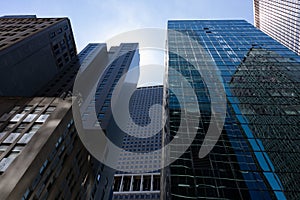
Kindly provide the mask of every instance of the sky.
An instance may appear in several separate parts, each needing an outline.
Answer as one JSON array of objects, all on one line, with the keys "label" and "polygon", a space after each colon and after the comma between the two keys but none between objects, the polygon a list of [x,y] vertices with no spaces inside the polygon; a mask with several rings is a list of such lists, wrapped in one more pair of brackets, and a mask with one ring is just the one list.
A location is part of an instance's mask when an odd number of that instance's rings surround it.
[{"label": "sky", "polygon": [[150,0],[60,0],[53,0],[49,1],[37,0],[9,0],[1,2],[0,9],[0,15],[25,14],[35,14],[39,17],[68,17],[70,18],[77,46],[78,51],[82,50],[89,42],[104,42],[111,37],[120,33],[134,29],[145,28],[166,28],[167,20],[170,19],[244,19],[253,24],[253,0]]},{"label": "sky", "polygon": [[[49,0],[45,1],[41,0],[2,0],[0,7],[0,16],[5,15],[36,14],[39,17],[66,17],[70,18],[78,53],[89,43],[101,43],[106,41],[115,36],[131,30],[146,28],[166,28],[167,24],[167,20],[174,19],[244,19],[253,24],[253,0]],[[148,78],[151,82],[155,82],[149,75],[151,73],[148,66]],[[162,79],[161,75],[158,79]]]}]

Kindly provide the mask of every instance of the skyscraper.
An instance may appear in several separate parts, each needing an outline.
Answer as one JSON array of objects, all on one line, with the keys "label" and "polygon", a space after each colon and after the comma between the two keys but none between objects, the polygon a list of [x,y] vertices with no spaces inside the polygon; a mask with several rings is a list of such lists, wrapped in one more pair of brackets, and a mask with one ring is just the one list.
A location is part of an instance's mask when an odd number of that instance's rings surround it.
[{"label": "skyscraper", "polygon": [[[186,141],[183,139],[189,138],[192,130],[196,129],[197,133],[190,147],[174,162],[164,170],[163,184],[164,199],[299,199],[300,192],[298,188],[299,182],[299,166],[300,152],[298,146],[299,137],[297,133],[299,128],[300,116],[299,107],[300,57],[244,20],[175,20],[168,22],[168,51],[167,86],[165,92],[168,96],[166,103],[169,124],[164,130],[163,136],[170,140],[178,137],[178,130],[180,126],[184,126],[181,130],[183,136],[181,140],[183,145]],[[216,122],[216,115],[220,110],[219,106],[212,108],[214,97],[220,95],[213,84],[218,79],[222,82],[226,96],[226,113],[224,126],[219,129],[221,135],[212,149],[207,155],[201,158],[199,152],[203,145],[212,144],[204,140],[213,138],[207,135],[210,126]],[[189,109],[184,110],[180,109],[181,103],[188,104],[194,96],[187,92],[183,83],[174,70],[180,73],[191,85],[196,95],[200,113],[198,126],[192,127],[188,123],[194,120],[193,110]],[[175,155],[181,150],[180,145],[172,145],[170,149],[169,158]],[[211,80],[210,85],[206,80]]]},{"label": "skyscraper", "polygon": [[1,31],[0,42],[0,84],[6,86],[0,88],[0,96],[32,96],[44,86],[59,73],[67,67],[76,57],[76,48],[70,22],[68,18],[37,18],[29,16],[9,16],[0,18],[0,27]]},{"label": "skyscraper", "polygon": [[[143,131],[142,128],[151,123],[160,128],[162,124],[162,114],[159,110],[155,110],[154,117],[150,119],[148,115],[151,106],[155,104],[162,105],[163,95],[163,86],[157,86],[141,87],[136,90],[132,96],[129,106],[130,112],[130,116],[138,127],[134,126],[129,123],[125,131],[129,133],[124,138],[122,144],[122,151],[120,154],[118,161],[118,170],[114,176],[113,195],[113,199],[125,199],[138,200],[147,199],[156,200],[160,199],[160,183],[161,175],[160,170],[153,171],[150,169],[155,168],[160,169],[161,163],[161,154],[157,153],[153,153],[153,155],[149,155],[148,159],[144,159],[143,156],[132,156],[127,154],[128,151],[141,153],[152,152],[161,148],[162,142],[162,131],[156,133],[152,126]],[[126,172],[124,171],[132,171],[130,172]]]},{"label": "skyscraper", "polygon": [[[91,86],[95,86],[95,93],[89,93],[77,97],[83,101],[81,104],[80,113],[82,120],[83,129],[89,133],[92,132],[99,134],[99,127],[105,132],[107,138],[121,147],[123,141],[124,133],[117,125],[114,119],[112,111],[111,104],[113,93],[116,88],[117,84],[123,85],[124,81],[121,77],[126,76],[126,74],[131,67],[135,67],[139,65],[139,58],[138,43],[121,43],[120,45],[111,47],[108,53],[108,64],[101,74],[101,75],[97,81],[96,85],[91,84]],[[110,167],[105,165],[92,157],[91,159],[93,164],[93,174],[95,174],[95,183],[91,189],[91,199],[111,199],[113,194],[112,187],[116,170]],[[80,76],[85,84],[94,74],[93,71],[87,72],[82,71]],[[100,67],[96,61],[92,67],[90,63],[83,62],[80,69],[87,70],[91,70],[91,68],[96,67],[96,69]],[[80,93],[85,92],[86,88],[80,90]],[[92,118],[94,113],[96,113],[96,119]],[[117,92],[117,98],[122,99]],[[94,61],[93,56],[90,60]],[[134,87],[137,84],[133,84]],[[116,154],[111,156],[117,156]]]},{"label": "skyscraper", "polygon": [[299,0],[291,0],[287,1],[283,0],[254,0],[254,14],[255,26],[290,49],[299,55],[300,55],[300,28],[299,30],[300,24],[300,4]]}]

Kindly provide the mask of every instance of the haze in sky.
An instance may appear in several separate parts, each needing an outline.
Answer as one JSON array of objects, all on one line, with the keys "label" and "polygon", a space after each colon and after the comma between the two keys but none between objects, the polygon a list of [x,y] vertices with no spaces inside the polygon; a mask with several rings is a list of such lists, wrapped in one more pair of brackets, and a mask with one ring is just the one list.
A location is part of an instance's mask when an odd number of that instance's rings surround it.
[{"label": "haze in sky", "polygon": [[[39,17],[68,17],[71,21],[73,31],[78,53],[89,43],[99,43],[107,41],[112,37],[127,31],[143,28],[166,28],[168,20],[173,19],[244,19],[253,24],[253,0],[150,0],[71,0],[53,0],[49,1],[35,0],[9,0],[1,2],[0,11],[0,16],[7,15],[36,14]],[[141,69],[141,79],[145,81],[139,84],[145,86],[147,82],[161,82],[163,77],[163,70],[158,72],[157,69],[150,69],[148,65],[147,69]],[[160,59],[159,63],[163,63],[163,55],[158,56],[148,55],[148,59],[141,54],[141,60],[144,65],[150,64],[147,60],[151,61],[153,57]]]}]

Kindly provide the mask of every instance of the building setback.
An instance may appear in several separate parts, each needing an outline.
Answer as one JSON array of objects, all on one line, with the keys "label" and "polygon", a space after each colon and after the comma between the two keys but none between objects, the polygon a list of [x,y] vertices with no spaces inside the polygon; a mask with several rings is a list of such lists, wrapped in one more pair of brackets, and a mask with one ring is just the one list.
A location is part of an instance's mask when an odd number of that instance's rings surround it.
[{"label": "building setback", "polygon": [[[176,136],[180,121],[192,120],[187,111],[181,111],[178,99],[175,94],[169,92],[169,88],[176,89],[177,93],[184,96],[185,101],[189,102],[189,96],[181,85],[180,79],[171,71],[174,69],[181,73],[189,82],[195,91],[201,115],[196,136],[191,145],[181,157],[164,170],[163,185],[164,199],[260,199],[299,199],[299,174],[300,152],[298,146],[299,136],[298,132],[300,121],[299,99],[300,67],[300,58],[296,54],[251,25],[243,20],[173,20],[168,22],[168,64],[167,73],[168,87],[164,91],[168,96],[166,103],[169,124],[164,130],[163,137],[168,141]],[[227,104],[225,122],[218,141],[210,153],[203,158],[199,159],[199,151],[214,115],[211,109],[211,96],[215,89],[207,87],[200,69],[204,69],[206,78],[210,77],[215,65],[225,88]],[[170,148],[170,157],[181,148],[177,145]],[[197,43],[196,47],[190,41],[191,37]],[[188,138],[188,130],[185,134]]]},{"label": "building setback", "polygon": [[287,47],[299,55],[300,55],[300,0],[254,0],[254,16],[255,26],[267,34]]}]

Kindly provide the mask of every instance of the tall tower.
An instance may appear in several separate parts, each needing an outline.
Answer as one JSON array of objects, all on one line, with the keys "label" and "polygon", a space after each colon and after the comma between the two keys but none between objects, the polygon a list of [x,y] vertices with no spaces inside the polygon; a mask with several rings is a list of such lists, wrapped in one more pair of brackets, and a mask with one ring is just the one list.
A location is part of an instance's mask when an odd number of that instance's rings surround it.
[{"label": "tall tower", "polygon": [[[83,94],[83,101],[81,104],[81,114],[83,125],[83,129],[88,132],[99,134],[99,127],[105,132],[107,138],[115,144],[121,147],[122,145],[124,135],[123,131],[119,128],[114,119],[111,106],[113,94],[118,84],[122,85],[125,80],[121,78],[127,76],[126,74],[131,67],[135,67],[139,65],[139,58],[138,43],[121,43],[120,45],[111,47],[108,52],[108,57],[109,63],[103,71],[98,81],[95,86],[95,93],[91,93]],[[112,187],[116,170],[105,165],[92,157],[91,159],[93,164],[93,174],[95,174],[95,182],[91,189],[91,199],[111,199],[113,194]],[[88,72],[81,75],[85,84],[91,77],[91,73]],[[93,67],[84,62],[81,66],[81,69],[88,70]],[[119,93],[116,93],[117,98],[122,100],[122,96],[119,96]],[[94,67],[98,68],[97,62],[94,63]],[[96,112],[96,119],[92,118]],[[109,152],[109,148],[107,151],[104,147],[104,152]],[[137,83],[133,83],[134,88]],[[116,155],[108,155],[111,156],[118,156]],[[85,89],[80,91],[85,91]]]},{"label": "tall tower", "polygon": [[298,0],[291,1],[279,0],[254,0],[254,14],[255,26],[267,34],[287,47],[299,55],[300,55],[300,10],[300,1]]},{"label": "tall tower", "polygon": [[[169,124],[164,130],[164,137],[172,139],[178,137],[178,130],[183,122],[184,127],[181,131],[183,145],[185,139],[189,137],[191,130],[196,129],[196,135],[189,148],[174,162],[164,171],[164,199],[216,199],[220,198],[233,199],[299,199],[300,190],[296,187],[300,184],[298,176],[299,171],[300,151],[296,148],[299,137],[297,131],[300,120],[299,100],[300,64],[300,57],[244,20],[176,20],[168,22],[168,48],[167,85],[165,92],[168,96],[167,102]],[[206,82],[212,79],[211,83],[221,80],[226,96],[226,113],[224,126],[214,131],[215,135],[219,130],[220,136],[215,145],[209,146],[211,137],[207,132],[212,124],[216,123],[215,118],[221,107],[212,107],[215,96],[221,94],[215,92],[215,86]],[[193,110],[180,110],[182,95],[184,104],[191,102],[198,104],[200,111],[198,126],[192,127],[188,124],[196,117],[192,117]],[[197,98],[193,101],[193,96],[188,93],[181,80],[174,70],[180,73],[193,89]],[[200,158],[199,153],[203,145],[214,148],[205,156]],[[170,149],[170,157],[174,156],[180,150],[180,145],[172,145]],[[174,93],[169,89],[173,89]]]}]

